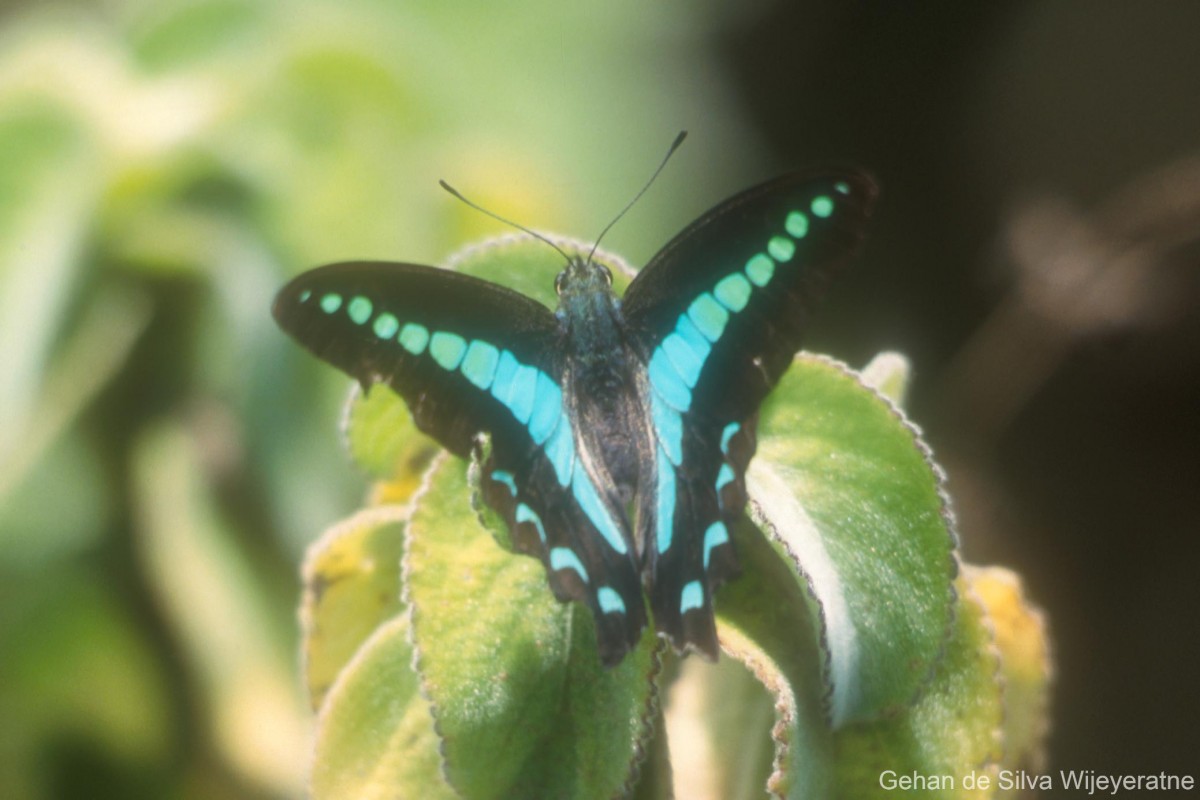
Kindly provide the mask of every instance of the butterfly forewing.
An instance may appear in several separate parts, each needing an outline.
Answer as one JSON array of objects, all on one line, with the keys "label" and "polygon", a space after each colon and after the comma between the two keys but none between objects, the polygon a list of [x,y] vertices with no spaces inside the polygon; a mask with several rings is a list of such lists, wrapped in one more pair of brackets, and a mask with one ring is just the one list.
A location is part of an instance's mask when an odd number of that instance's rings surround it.
[{"label": "butterfly forewing", "polygon": [[606,663],[617,663],[636,642],[645,625],[645,608],[630,531],[590,499],[600,494],[576,459],[575,433],[562,389],[558,324],[549,309],[522,295],[473,277],[423,266],[372,262],[352,262],[323,267],[303,274],[279,292],[273,311],[281,327],[312,352],[368,386],[385,382],[405,399],[419,427],[457,455],[469,456],[483,432],[490,436],[493,449],[483,468],[484,499],[505,519],[519,548],[542,559],[556,597],[584,601],[596,618],[601,654]]},{"label": "butterfly forewing", "polygon": [[366,388],[378,382],[387,383],[406,399],[420,427],[457,455],[467,456],[479,427],[506,426],[513,415],[494,395],[494,376],[505,351],[516,364],[552,375],[556,372],[553,343],[558,330],[551,312],[528,297],[475,278],[429,267],[381,262],[349,262],[317,268],[298,277],[280,291],[273,309],[279,325],[314,354],[355,378]]},{"label": "butterfly forewing", "polygon": [[716,586],[737,570],[729,529],[745,505],[744,471],[754,451],[756,411],[798,351],[807,316],[831,277],[858,248],[877,190],[870,178],[855,171],[786,175],[737,195],[709,211],[663,248],[631,284],[623,301],[626,322],[646,363],[650,412],[657,442],[654,495],[641,498],[642,537],[647,541],[646,565],[651,577],[651,603],[657,628],[679,647],[690,646],[716,657],[711,600]]}]

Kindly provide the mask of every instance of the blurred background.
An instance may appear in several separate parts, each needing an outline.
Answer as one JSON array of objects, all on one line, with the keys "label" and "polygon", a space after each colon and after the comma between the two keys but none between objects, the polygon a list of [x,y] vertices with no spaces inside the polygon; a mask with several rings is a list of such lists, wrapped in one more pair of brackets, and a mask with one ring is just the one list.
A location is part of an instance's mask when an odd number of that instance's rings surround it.
[{"label": "blurred background", "polygon": [[885,191],[866,252],[818,316],[808,346],[860,366],[881,348],[905,351],[916,368],[909,406],[949,473],[966,560],[1015,568],[1049,616],[1058,665],[1048,766],[1115,773],[1200,772],[1194,723],[1199,716],[1200,364],[1200,5],[1190,2],[849,3],[838,0],[679,4],[519,2],[162,0],[0,2],[0,785],[2,798],[281,798],[301,792],[309,721],[297,673],[298,566],[309,541],[360,504],[366,484],[339,449],[338,418],[348,381],[304,355],[272,326],[271,294],[288,276],[326,261],[364,257],[438,263],[460,245],[501,229],[437,189],[444,177],[481,204],[532,226],[592,238],[646,179],[678,129],[692,133],[656,186],[606,239],[606,246],[642,264],[683,225],[729,193],[788,168],[834,161],[875,171]]}]

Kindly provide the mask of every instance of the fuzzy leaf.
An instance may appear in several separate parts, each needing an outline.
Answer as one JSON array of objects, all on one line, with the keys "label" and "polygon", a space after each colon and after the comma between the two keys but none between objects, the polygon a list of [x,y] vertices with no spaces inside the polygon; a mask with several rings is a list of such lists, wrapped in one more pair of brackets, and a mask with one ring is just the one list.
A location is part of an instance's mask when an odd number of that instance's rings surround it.
[{"label": "fuzzy leaf", "polygon": [[[728,627],[722,627],[726,653],[736,652],[738,657],[722,657],[716,665],[697,658],[685,658],[679,665],[679,675],[671,684],[665,718],[674,776],[674,795],[679,798],[745,800],[761,798],[772,771],[775,747],[771,734],[777,718],[777,698],[766,689],[761,675],[756,675],[742,662],[749,660],[744,648],[733,639]],[[737,732],[737,746],[730,747],[731,732]]]},{"label": "fuzzy leaf", "polygon": [[348,398],[344,420],[345,444],[355,462],[371,476],[381,482],[382,486],[376,489],[376,502],[400,502],[407,499],[419,486],[420,478],[439,449],[438,444],[418,430],[402,398],[385,386],[377,386],[365,394],[355,383]]},{"label": "fuzzy leaf", "polygon": [[[526,234],[514,234],[489,239],[463,249],[449,260],[448,268],[498,283],[529,296],[551,309],[557,307],[558,299],[554,288],[556,275],[565,268],[563,255]],[[621,295],[635,273],[634,269],[618,256],[598,249],[592,257],[592,261],[608,266],[613,275],[614,290]],[[586,258],[591,248],[589,244],[563,237],[551,235],[549,239],[569,256]]]},{"label": "fuzzy leaf", "polygon": [[650,731],[647,726],[654,700],[652,679],[658,668],[655,639],[649,632],[619,666],[608,671],[600,665],[591,616],[581,605],[557,603],[548,588],[543,566],[535,560],[503,551],[479,522],[467,501],[466,465],[443,456],[434,466],[420,495],[409,526],[405,568],[418,666],[425,694],[431,701],[451,783],[466,798],[520,797],[607,798],[624,792]]},{"label": "fuzzy leaf", "polygon": [[964,576],[987,613],[1000,659],[1004,707],[1003,738],[1005,767],[1040,773],[1045,761],[1043,748],[1047,727],[1049,695],[1049,683],[1054,675],[1045,621],[1042,613],[1025,600],[1019,577],[1004,568],[964,566]]},{"label": "fuzzy leaf", "polygon": [[[763,407],[758,454],[749,471],[750,513],[816,600],[814,620],[824,652],[825,681],[831,688],[829,716],[834,727],[895,712],[908,704],[932,675],[951,622],[954,537],[941,488],[941,475],[915,431],[889,402],[865,387],[849,369],[824,358],[800,355]],[[793,626],[769,630],[768,635],[785,639],[804,623],[802,606],[792,604]],[[772,652],[774,645],[759,639],[756,644]]]},{"label": "fuzzy leaf", "polygon": [[303,571],[305,592],[300,614],[304,637],[303,645],[306,680],[312,706],[318,708],[330,686],[373,630],[402,612],[400,566],[408,509],[396,505],[366,509],[332,528],[310,548]]},{"label": "fuzzy leaf", "polygon": [[929,791],[895,792],[896,796],[962,798],[992,796],[991,792],[965,787],[966,778],[973,773],[987,776],[994,790],[1001,753],[1000,733],[1004,715],[998,650],[994,649],[982,606],[964,578],[955,583],[960,593],[954,627],[934,679],[914,705],[887,720],[849,726],[837,733],[837,760],[838,796],[855,797],[876,796],[881,790],[881,780],[903,775],[950,776],[953,786],[929,786]]},{"label": "fuzzy leaf", "polygon": [[863,383],[890,400],[899,407],[904,407],[907,392],[911,377],[911,364],[903,354],[890,351],[883,351],[876,355],[862,370],[860,374]]},{"label": "fuzzy leaf", "polygon": [[[808,588],[796,577],[792,566],[753,525],[746,523],[734,527],[734,538],[743,570],[743,578],[723,587],[718,595],[718,631],[724,651],[744,664],[774,698],[775,721],[769,730],[775,746],[771,774],[767,784],[773,798],[817,798],[827,796],[831,782],[832,740],[826,718],[827,693],[822,676],[823,655],[812,618]],[[738,770],[737,753],[724,746],[721,758],[725,774]]]},{"label": "fuzzy leaf", "polygon": [[310,794],[316,800],[381,800],[404,797],[436,799],[458,797],[441,776],[437,741],[428,704],[420,694],[417,675],[412,669],[407,617],[399,616],[379,627],[333,684],[318,720]]}]

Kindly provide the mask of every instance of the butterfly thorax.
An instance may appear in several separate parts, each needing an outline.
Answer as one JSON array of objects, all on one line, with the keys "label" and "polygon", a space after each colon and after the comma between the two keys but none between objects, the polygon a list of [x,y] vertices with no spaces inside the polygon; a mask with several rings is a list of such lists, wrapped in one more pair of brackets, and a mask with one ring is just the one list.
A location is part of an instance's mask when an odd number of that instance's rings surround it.
[{"label": "butterfly thorax", "polygon": [[610,272],[603,266],[573,259],[555,282],[559,297],[559,306],[556,313],[564,335],[564,354],[575,369],[575,380],[587,382],[581,388],[598,392],[615,392],[630,379],[630,375],[626,360],[626,348],[619,302],[612,290]]},{"label": "butterfly thorax", "polygon": [[637,379],[639,365],[628,343],[619,300],[613,292],[611,272],[602,265],[573,258],[556,282],[560,302],[556,314],[562,329],[568,395],[578,422],[578,432],[596,470],[606,474],[596,476],[617,489],[624,502],[628,502],[638,482],[639,457],[650,435],[646,422],[641,387]]}]

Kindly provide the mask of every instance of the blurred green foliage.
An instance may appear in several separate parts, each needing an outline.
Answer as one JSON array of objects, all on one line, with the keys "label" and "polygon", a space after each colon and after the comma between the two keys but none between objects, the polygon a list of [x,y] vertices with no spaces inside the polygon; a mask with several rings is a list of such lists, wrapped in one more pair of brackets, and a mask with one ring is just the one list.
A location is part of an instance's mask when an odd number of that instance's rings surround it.
[{"label": "blurred green foliage", "polygon": [[438,192],[435,179],[445,176],[490,208],[523,221],[587,235],[596,231],[640,184],[675,131],[705,121],[678,160],[680,165],[609,241],[641,258],[717,194],[721,176],[737,169],[729,143],[747,138],[721,89],[702,38],[720,19],[713,8],[647,6],[627,0],[600,5],[529,0],[490,7],[459,3],[257,2],[246,0],[120,0],[103,4],[20,4],[5,8],[0,39],[0,534],[0,797],[283,797],[301,790],[309,724],[297,671],[297,566],[307,538],[356,505],[365,481],[346,466],[333,424],[346,382],[302,354],[273,329],[268,312],[272,292],[289,275],[324,261],[364,256],[432,262],[496,225]]}]

